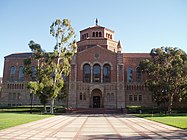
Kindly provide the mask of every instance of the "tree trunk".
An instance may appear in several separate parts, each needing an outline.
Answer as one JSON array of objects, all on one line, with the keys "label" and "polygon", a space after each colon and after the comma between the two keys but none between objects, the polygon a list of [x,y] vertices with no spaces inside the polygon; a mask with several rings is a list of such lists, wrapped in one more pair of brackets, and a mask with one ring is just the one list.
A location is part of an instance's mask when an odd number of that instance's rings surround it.
[{"label": "tree trunk", "polygon": [[172,94],[174,93],[170,94],[169,101],[168,109],[168,113],[171,114],[172,112],[173,100],[173,98],[174,94]]},{"label": "tree trunk", "polygon": [[50,113],[53,114],[54,114],[54,98],[51,99],[51,100]]},{"label": "tree trunk", "polygon": [[44,113],[47,113],[46,104],[44,104]]}]

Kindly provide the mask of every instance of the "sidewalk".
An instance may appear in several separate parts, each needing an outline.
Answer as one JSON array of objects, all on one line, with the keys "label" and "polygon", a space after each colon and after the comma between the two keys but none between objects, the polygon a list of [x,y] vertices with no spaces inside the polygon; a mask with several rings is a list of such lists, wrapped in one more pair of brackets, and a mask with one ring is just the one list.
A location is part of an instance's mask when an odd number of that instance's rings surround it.
[{"label": "sidewalk", "polygon": [[115,140],[124,139],[132,140],[141,139],[160,139],[158,140],[165,139],[187,139],[187,131],[176,128],[159,123],[143,119],[144,118],[138,118],[127,115],[91,114],[86,115],[82,114],[74,114],[70,115],[61,115],[29,123],[15,127],[10,128],[6,129],[0,131],[0,140],[20,140],[24,139],[35,140],[69,140],[76,139],[80,140],[95,139],[100,139],[98,140],[107,139]]}]

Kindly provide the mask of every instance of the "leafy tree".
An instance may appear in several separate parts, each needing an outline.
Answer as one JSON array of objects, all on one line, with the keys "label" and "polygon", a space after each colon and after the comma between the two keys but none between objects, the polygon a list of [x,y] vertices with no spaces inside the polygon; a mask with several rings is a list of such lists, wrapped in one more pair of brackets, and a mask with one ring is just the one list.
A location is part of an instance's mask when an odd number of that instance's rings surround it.
[{"label": "leafy tree", "polygon": [[150,53],[151,57],[150,59],[146,59],[141,62],[140,61],[140,66],[143,71],[147,72],[148,78],[145,83],[148,88],[152,93],[154,101],[159,105],[162,103],[168,103],[168,112],[171,113],[174,99],[179,99],[177,100],[182,101],[187,93],[187,57],[186,53],[182,50],[177,48],[167,47],[161,47],[163,48],[152,49]]},{"label": "leafy tree", "polygon": [[[62,90],[62,89],[64,85],[64,76],[68,76],[70,71],[70,63],[73,56],[76,50],[76,43],[74,34],[75,34],[73,29],[68,19],[64,19],[62,22],[59,18],[50,26],[50,33],[54,36],[56,40],[56,44],[54,48],[54,52],[48,53],[42,50],[39,44],[37,44],[32,41],[30,41],[29,46],[31,49],[33,53],[32,59],[37,62],[37,70],[35,79],[34,83],[38,86],[30,87],[29,87],[31,91],[36,91],[35,93],[39,95],[39,97],[42,97],[42,101],[47,101],[44,99],[48,98],[50,99],[51,105],[50,109],[50,113],[54,114],[54,102],[57,97]],[[28,64],[26,65],[30,67],[31,61],[31,60],[26,60]],[[26,71],[30,72],[31,73],[30,69],[26,67]],[[34,90],[31,89],[33,88]]]},{"label": "leafy tree", "polygon": [[[63,75],[68,76],[70,71],[70,62],[76,50],[76,48],[75,33],[68,19],[64,19],[64,20],[57,19],[50,27],[50,33],[56,40],[56,45],[55,45],[53,54],[51,58],[53,58],[51,62],[49,61],[50,62],[50,66],[53,70],[54,77],[53,86],[53,92],[52,92],[50,97],[51,101],[51,107],[50,112],[53,113],[53,109],[54,103],[55,98],[56,98],[63,87],[64,83],[64,79]],[[55,61],[54,59],[55,57]]]},{"label": "leafy tree", "polygon": [[[24,66],[25,64],[24,71],[29,77],[27,78],[32,80],[29,82],[28,83],[27,87],[30,91],[30,97],[33,98],[33,94],[37,95],[39,98],[42,105],[44,105],[44,112],[46,112],[46,105],[48,101],[49,96],[47,92],[47,91],[44,90],[44,85],[43,81],[45,72],[44,73],[45,61],[44,56],[46,55],[44,51],[41,48],[41,46],[33,41],[30,41],[28,45],[33,53],[31,57],[29,58],[24,60]],[[33,64],[37,65],[36,68],[32,69],[32,64],[35,65]],[[32,103],[32,99],[31,100]]]}]

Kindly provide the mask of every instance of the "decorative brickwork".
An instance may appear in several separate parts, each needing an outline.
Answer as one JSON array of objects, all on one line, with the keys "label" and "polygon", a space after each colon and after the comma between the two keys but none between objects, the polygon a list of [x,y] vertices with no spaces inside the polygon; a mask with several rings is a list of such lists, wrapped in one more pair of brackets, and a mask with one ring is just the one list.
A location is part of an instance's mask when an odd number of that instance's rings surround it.
[{"label": "decorative brickwork", "polygon": [[[149,54],[145,53],[122,53],[122,43],[114,40],[114,31],[101,26],[97,25],[80,31],[80,41],[78,41],[78,47],[77,52],[73,58],[71,65],[71,71],[69,76],[68,85],[68,97],[63,103],[64,104],[70,107],[77,108],[124,108],[129,105],[150,106],[154,105],[150,94],[148,90],[144,86],[144,82],[146,79],[146,75],[142,74],[138,70],[138,66],[140,61],[145,58],[150,58]],[[31,56],[31,53],[20,53],[18,54],[12,54],[5,57],[3,80],[3,87],[1,95],[1,105],[23,105],[30,104],[30,95],[27,89],[27,83],[30,79],[23,74],[21,70],[23,66],[23,60]],[[33,102],[35,104],[39,104],[39,100],[35,96]],[[36,66],[36,62],[33,62],[32,66]],[[56,104],[62,104],[62,103],[58,103],[56,100]]]}]

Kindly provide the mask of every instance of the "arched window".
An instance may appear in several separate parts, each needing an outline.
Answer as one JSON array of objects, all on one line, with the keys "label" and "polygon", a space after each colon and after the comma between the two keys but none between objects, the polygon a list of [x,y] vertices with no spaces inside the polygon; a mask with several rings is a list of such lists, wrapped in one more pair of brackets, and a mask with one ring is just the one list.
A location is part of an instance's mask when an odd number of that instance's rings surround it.
[{"label": "arched window", "polygon": [[20,66],[19,69],[19,78],[18,76],[19,81],[23,81],[24,79],[24,75],[23,66]]},{"label": "arched window", "polygon": [[100,82],[101,80],[101,69],[99,64],[95,64],[93,67],[93,82]]},{"label": "arched window", "polygon": [[15,79],[16,71],[16,67],[15,66],[11,66],[10,71],[10,81],[14,81]]},{"label": "arched window", "polygon": [[103,82],[111,82],[111,68],[109,64],[105,64],[103,68]]},{"label": "arched window", "polygon": [[96,37],[98,37],[98,32],[96,32]]},{"label": "arched window", "polygon": [[99,37],[101,37],[101,32],[99,32]]},{"label": "arched window", "polygon": [[133,82],[133,69],[129,67],[128,66],[127,77],[127,81],[128,83]]},{"label": "arched window", "polygon": [[137,67],[136,70],[136,80],[137,82],[141,82],[142,80],[142,73],[140,67]]},{"label": "arched window", "polygon": [[92,37],[95,37],[95,32],[93,32],[92,35]]},{"label": "arched window", "polygon": [[91,80],[91,69],[89,64],[85,64],[83,67],[83,82],[85,82],[89,83]]}]

